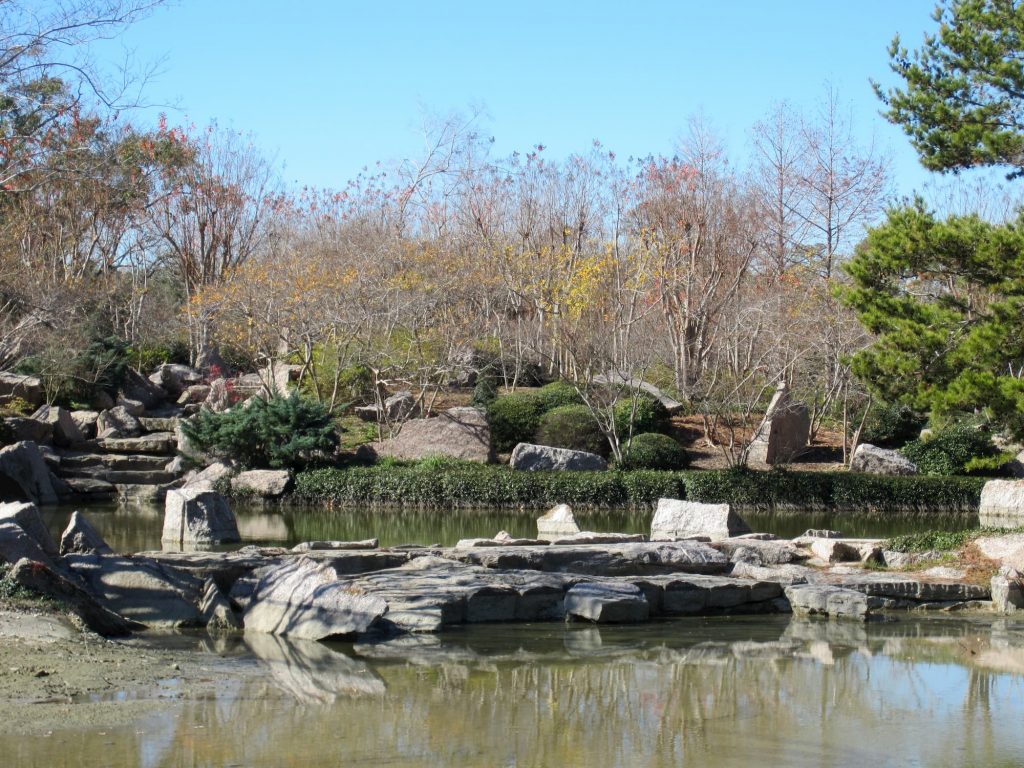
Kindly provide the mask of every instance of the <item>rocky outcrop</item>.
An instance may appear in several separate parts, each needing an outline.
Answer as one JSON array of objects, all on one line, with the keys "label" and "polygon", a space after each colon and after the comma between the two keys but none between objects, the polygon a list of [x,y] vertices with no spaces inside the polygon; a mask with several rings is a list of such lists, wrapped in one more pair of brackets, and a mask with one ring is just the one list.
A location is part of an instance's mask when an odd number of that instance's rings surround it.
[{"label": "rocky outcrop", "polygon": [[559,504],[549,510],[543,515],[537,519],[538,538],[543,540],[548,541],[580,533],[580,529],[575,520],[572,508],[565,504]]},{"label": "rocky outcrop", "polygon": [[602,471],[607,469],[607,462],[600,456],[589,452],[525,443],[519,443],[513,450],[510,461],[511,469],[519,471]]},{"label": "rocky outcrop", "polygon": [[243,472],[232,478],[231,483],[232,490],[236,493],[249,494],[266,499],[278,498],[288,490],[292,482],[291,473],[287,470],[252,470]]},{"label": "rocky outcrop", "polygon": [[33,407],[41,405],[45,399],[45,391],[41,379],[31,376],[17,374],[3,371],[0,375],[0,403],[5,404],[16,398],[26,401]]},{"label": "rocky outcrop", "polygon": [[750,527],[726,504],[709,504],[664,498],[659,500],[651,526],[651,539],[676,539],[698,537],[708,537],[713,541],[743,534],[750,533]]},{"label": "rocky outcrop", "polygon": [[785,593],[795,615],[819,615],[834,618],[846,618],[864,621],[877,605],[878,601],[861,592],[836,586],[818,585],[792,585],[785,588]]},{"label": "rocky outcrop", "polygon": [[35,442],[23,441],[0,449],[0,498],[7,501],[22,500],[44,505],[57,503],[58,497],[51,479],[51,474]]},{"label": "rocky outcrop", "polygon": [[764,417],[747,451],[748,465],[773,465],[791,462],[806,449],[810,430],[810,419],[809,412],[805,404],[792,401],[787,387],[782,383],[777,389]]},{"label": "rocky outcrop", "polygon": [[371,443],[361,447],[361,453],[366,456],[390,457],[413,460],[436,456],[443,456],[486,463],[493,459],[489,427],[484,410],[472,407],[458,407],[447,410],[438,417],[406,420],[397,436],[384,441]]},{"label": "rocky outcrop", "polygon": [[199,385],[204,381],[201,373],[185,365],[168,363],[160,366],[148,377],[150,382],[159,387],[173,400],[177,400],[184,391],[190,386]]},{"label": "rocky outcrop", "polygon": [[124,405],[118,405],[111,409],[102,411],[97,418],[97,439],[118,439],[138,437],[142,434],[143,428],[137,417],[130,412]]},{"label": "rocky outcrop", "polygon": [[168,491],[166,497],[163,530],[161,538],[164,547],[192,548],[240,541],[236,520],[225,498],[216,492],[194,488],[183,488]]},{"label": "rocky outcrop", "polygon": [[379,597],[361,594],[339,579],[339,574],[329,566],[301,557],[270,570],[261,577],[253,593],[244,617],[245,631],[289,636],[314,640],[363,634],[388,611],[388,603]]},{"label": "rocky outcrop", "polygon": [[74,511],[69,522],[61,537],[60,546],[60,553],[64,555],[71,553],[90,553],[111,554],[112,550],[92,524],[78,511]]},{"label": "rocky outcrop", "polygon": [[897,451],[882,448],[866,443],[858,445],[851,460],[850,471],[864,473],[884,475],[915,475],[919,473],[918,466]]}]

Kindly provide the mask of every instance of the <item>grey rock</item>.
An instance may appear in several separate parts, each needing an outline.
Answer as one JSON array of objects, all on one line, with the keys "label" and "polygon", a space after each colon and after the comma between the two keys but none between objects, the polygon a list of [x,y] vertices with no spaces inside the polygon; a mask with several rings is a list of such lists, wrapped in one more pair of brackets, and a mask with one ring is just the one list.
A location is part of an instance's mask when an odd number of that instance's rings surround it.
[{"label": "grey rock", "polygon": [[416,415],[417,403],[411,392],[401,391],[385,399],[383,405],[373,404],[354,408],[355,415],[364,421],[371,422],[388,422],[403,421]]},{"label": "grey rock", "polygon": [[60,552],[35,504],[22,502],[9,502],[0,504],[0,522],[9,522],[20,526],[47,555],[55,556]]},{"label": "grey rock", "polygon": [[786,463],[792,461],[806,449],[810,428],[810,417],[806,405],[792,401],[785,383],[777,388],[764,418],[747,450],[747,459],[749,464],[758,465],[772,465]]},{"label": "grey rock", "polygon": [[0,375],[0,403],[6,404],[15,398],[19,398],[27,402],[34,407],[41,405],[45,399],[45,391],[41,379],[36,377],[17,374],[3,371]]},{"label": "grey rock", "polygon": [[185,388],[180,394],[176,400],[177,404],[182,405],[202,404],[209,398],[212,389],[210,385],[200,384],[196,384]]},{"label": "grey rock", "polygon": [[146,412],[146,406],[140,401],[131,399],[119,394],[116,400],[116,407],[123,408],[131,415],[137,418],[143,416]]},{"label": "grey rock", "polygon": [[736,538],[712,542],[711,547],[725,554],[734,563],[744,562],[752,565],[763,566],[780,565],[804,560],[808,558],[807,553],[787,542],[762,541],[744,538]]},{"label": "grey rock", "polygon": [[148,377],[150,382],[164,390],[172,399],[177,399],[187,387],[202,384],[203,378],[201,373],[185,365],[169,363],[162,365]]},{"label": "grey rock", "polygon": [[631,392],[642,391],[659,401],[666,409],[670,415],[675,415],[684,409],[685,405],[669,396],[657,387],[647,382],[617,373],[595,375],[593,382],[597,384],[609,384],[628,387]]},{"label": "grey rock", "polygon": [[173,416],[169,417],[140,416],[139,421],[142,427],[146,432],[153,433],[168,432],[172,433],[175,432],[181,419]]},{"label": "grey rock", "polygon": [[100,413],[97,420],[97,436],[99,440],[110,439],[119,439],[137,437],[143,433],[142,425],[134,415],[123,405],[120,405]]},{"label": "grey rock", "polygon": [[519,443],[513,450],[510,460],[511,469],[519,471],[602,471],[607,469],[607,461],[600,456],[589,452],[525,443]]},{"label": "grey rock", "polygon": [[861,592],[840,587],[823,585],[792,585],[785,588],[785,594],[791,605],[794,613],[798,615],[821,615],[836,618],[845,618],[865,620],[871,612],[871,605],[868,595]]},{"label": "grey rock", "polygon": [[45,505],[57,503],[58,497],[51,480],[51,474],[36,444],[30,441],[23,441],[0,449],[0,498],[7,500],[23,500]]},{"label": "grey rock", "polygon": [[919,473],[918,467],[911,461],[895,450],[883,449],[867,443],[858,445],[851,460],[850,471],[857,472],[884,475],[915,475]]},{"label": "grey rock", "polygon": [[856,562],[862,560],[860,548],[841,539],[814,539],[810,546],[811,551],[814,556],[827,563],[848,562]]},{"label": "grey rock", "polygon": [[726,504],[707,504],[673,499],[661,498],[659,502],[651,526],[651,539],[674,539],[698,536],[708,536],[712,541],[719,540],[742,534],[750,533],[750,527]]},{"label": "grey rock", "polygon": [[6,417],[4,421],[15,442],[30,441],[40,445],[50,443],[53,439],[53,425],[30,417]]},{"label": "grey rock", "polygon": [[333,568],[303,557],[272,569],[263,575],[253,593],[244,617],[245,631],[290,636],[314,640],[363,634],[388,611],[388,604],[380,597],[358,594],[352,591]]},{"label": "grey rock", "polygon": [[72,411],[70,415],[72,420],[78,428],[80,433],[84,439],[91,439],[95,437],[97,433],[97,424],[99,415],[99,411],[84,410],[86,411]]},{"label": "grey rock", "polygon": [[227,630],[240,629],[243,624],[232,608],[229,600],[224,596],[213,579],[207,579],[204,585],[203,594],[198,607],[204,624],[209,629],[216,629]]},{"label": "grey rock", "polygon": [[289,489],[292,479],[289,470],[251,470],[243,472],[232,478],[231,483],[232,490],[237,493],[249,493],[267,499],[280,497]]},{"label": "grey rock", "polygon": [[1024,572],[1024,534],[1016,533],[997,536],[983,536],[974,540],[974,545],[983,556],[999,564],[1019,571]]},{"label": "grey rock", "polygon": [[181,456],[177,456],[163,464],[163,471],[164,471],[176,476],[182,476],[189,470],[189,462]]},{"label": "grey rock", "polygon": [[438,455],[485,463],[493,459],[490,431],[485,412],[481,409],[470,407],[457,407],[449,410],[436,417],[423,419],[412,419],[404,423],[398,435],[387,440],[368,444],[367,451],[378,456],[389,456],[401,459],[420,459]]},{"label": "grey rock", "polygon": [[161,539],[164,547],[192,547],[241,541],[235,517],[223,496],[212,491],[195,488],[183,488],[168,491],[166,495],[164,521]]},{"label": "grey rock", "polygon": [[608,533],[588,531],[583,531],[579,533],[555,539],[550,542],[552,546],[564,546],[610,544],[642,542],[648,541],[648,537],[644,534]]},{"label": "grey rock", "polygon": [[537,520],[538,539],[548,541],[581,533],[575,520],[572,508],[565,504],[559,504],[549,510]]},{"label": "grey rock", "polygon": [[650,606],[642,591],[632,584],[591,583],[585,582],[576,585],[569,589],[564,598],[565,615],[598,623],[637,623],[647,621],[650,614]]},{"label": "grey rock", "polygon": [[983,487],[981,495],[979,513],[985,523],[985,516],[998,516],[1005,519],[1010,518],[1019,520],[1024,518],[1024,480],[989,480]]},{"label": "grey rock", "polygon": [[64,481],[69,487],[73,494],[90,498],[106,498],[117,495],[117,488],[112,484],[106,481],[93,478],[65,478]]},{"label": "grey rock", "polygon": [[124,376],[118,396],[131,400],[141,402],[146,410],[152,410],[165,400],[166,395],[163,390],[133,369],[128,368]]},{"label": "grey rock", "polygon": [[141,437],[109,438],[101,438],[96,441],[99,447],[107,451],[119,453],[142,453],[172,455],[175,451],[177,443],[174,435],[170,433],[152,433]]},{"label": "grey rock", "polygon": [[92,524],[78,511],[74,511],[68,525],[61,536],[60,547],[60,553],[64,555],[72,552],[81,553],[94,552],[107,555],[113,551]]},{"label": "grey rock", "polygon": [[224,462],[217,461],[213,463],[201,470],[192,474],[186,475],[183,488],[189,488],[213,490],[218,481],[231,477],[235,471],[232,466]]},{"label": "grey rock", "polygon": [[13,564],[24,558],[36,562],[42,563],[51,568],[55,568],[54,562],[35,540],[19,525],[11,521],[0,521],[0,562]]},{"label": "grey rock", "polygon": [[743,562],[737,562],[733,567],[731,575],[735,577],[774,582],[786,585],[807,583],[817,572],[805,566],[791,564],[771,566],[760,566]]},{"label": "grey rock", "polygon": [[379,540],[375,538],[355,541],[315,541],[303,542],[294,546],[292,552],[303,553],[318,551],[339,551],[362,550],[374,550],[379,548]]},{"label": "grey rock", "polygon": [[210,382],[210,388],[207,396],[203,404],[204,409],[219,413],[227,410],[232,404],[232,393],[227,380],[222,378],[218,378]]}]

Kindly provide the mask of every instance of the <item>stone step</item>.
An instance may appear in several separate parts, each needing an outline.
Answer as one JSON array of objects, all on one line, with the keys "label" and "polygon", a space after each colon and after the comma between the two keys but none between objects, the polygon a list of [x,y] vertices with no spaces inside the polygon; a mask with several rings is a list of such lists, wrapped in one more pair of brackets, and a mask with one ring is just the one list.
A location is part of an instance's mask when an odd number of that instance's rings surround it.
[{"label": "stone step", "polygon": [[91,466],[65,470],[57,476],[68,480],[75,479],[97,480],[119,485],[163,485],[173,482],[179,478],[177,474],[160,470],[147,471],[143,470],[134,471],[130,470],[112,470],[102,466]]},{"label": "stone step", "polygon": [[159,454],[172,456],[176,453],[177,439],[173,433],[165,432],[159,432],[140,437],[130,438],[103,438],[95,441],[96,446],[107,452],[131,454]]},{"label": "stone step", "polygon": [[166,455],[158,454],[118,454],[70,452],[60,455],[61,469],[79,469],[89,467],[104,467],[111,470],[130,471],[162,471],[172,459]]},{"label": "stone step", "polygon": [[64,478],[67,484],[76,495],[92,498],[107,498],[115,496],[118,490],[111,484],[105,481],[93,478]]},{"label": "stone step", "polygon": [[149,433],[174,432],[181,420],[180,418],[174,417],[155,417],[151,416],[147,417],[143,416],[138,419],[144,429]]}]

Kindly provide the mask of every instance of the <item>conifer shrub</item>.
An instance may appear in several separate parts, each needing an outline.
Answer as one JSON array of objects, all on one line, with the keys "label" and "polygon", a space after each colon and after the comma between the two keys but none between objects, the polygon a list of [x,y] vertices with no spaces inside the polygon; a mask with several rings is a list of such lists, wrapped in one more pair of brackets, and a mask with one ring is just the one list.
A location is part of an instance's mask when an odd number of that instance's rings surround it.
[{"label": "conifer shrub", "polygon": [[233,460],[246,468],[301,468],[322,458],[334,449],[338,441],[334,425],[325,407],[315,401],[303,398],[294,392],[287,397],[276,395],[270,399],[254,398],[245,404],[223,412],[202,411],[193,418],[182,423],[182,430],[190,442],[200,451],[220,458]]},{"label": "conifer shrub", "polygon": [[541,417],[536,436],[536,442],[541,445],[589,452],[607,457],[610,452],[610,446],[589,408],[583,405],[563,405],[550,410]]}]

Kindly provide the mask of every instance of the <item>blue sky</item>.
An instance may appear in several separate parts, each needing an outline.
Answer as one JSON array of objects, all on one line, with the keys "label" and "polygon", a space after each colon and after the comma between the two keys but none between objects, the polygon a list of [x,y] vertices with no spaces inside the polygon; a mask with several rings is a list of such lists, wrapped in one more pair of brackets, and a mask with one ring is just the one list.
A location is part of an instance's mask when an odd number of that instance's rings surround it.
[{"label": "blue sky", "polygon": [[217,123],[252,133],[260,148],[283,163],[287,182],[337,188],[367,165],[417,154],[421,146],[419,130],[424,114],[484,107],[483,131],[494,137],[498,155],[543,143],[554,157],[588,149],[595,138],[623,157],[672,152],[691,115],[701,113],[715,127],[736,163],[743,164],[750,128],[780,99],[805,109],[816,104],[830,82],[851,110],[862,141],[874,140],[893,157],[897,191],[907,195],[928,179],[901,131],[882,120],[868,78],[891,82],[886,46],[897,31],[914,47],[932,26],[933,0],[824,0],[629,2],[372,2],[336,0],[181,0],[158,10],[98,53],[113,60],[124,46],[143,60],[163,59],[145,94],[150,102],[177,106],[167,110],[170,122]]}]

